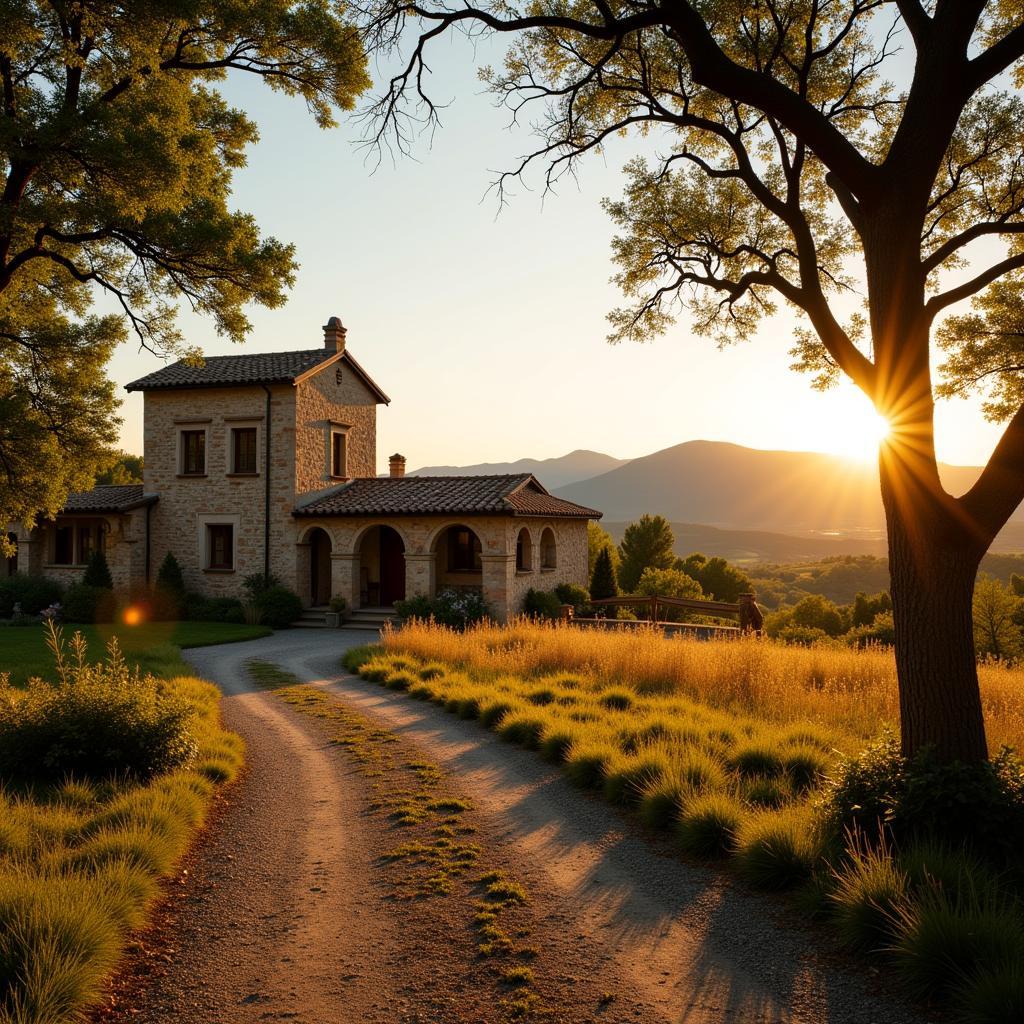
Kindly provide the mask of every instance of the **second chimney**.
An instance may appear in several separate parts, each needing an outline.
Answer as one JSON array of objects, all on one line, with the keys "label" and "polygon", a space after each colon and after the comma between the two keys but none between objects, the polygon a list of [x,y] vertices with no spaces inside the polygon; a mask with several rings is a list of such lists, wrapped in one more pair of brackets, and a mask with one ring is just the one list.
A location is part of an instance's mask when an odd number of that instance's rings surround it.
[{"label": "second chimney", "polygon": [[338,351],[343,353],[345,347],[346,329],[343,325],[339,317],[333,315],[323,327],[325,348]]},{"label": "second chimney", "polygon": [[402,455],[396,453],[389,458],[390,478],[401,478],[405,476],[406,464],[406,458]]}]

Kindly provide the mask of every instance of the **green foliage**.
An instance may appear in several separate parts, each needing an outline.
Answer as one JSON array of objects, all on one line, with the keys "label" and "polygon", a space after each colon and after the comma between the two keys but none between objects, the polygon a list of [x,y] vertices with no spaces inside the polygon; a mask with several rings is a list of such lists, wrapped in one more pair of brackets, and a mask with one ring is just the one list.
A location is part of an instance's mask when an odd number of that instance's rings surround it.
[{"label": "green foliage", "polygon": [[254,602],[261,615],[261,621],[272,628],[278,629],[287,627],[301,616],[303,606],[300,597],[288,588],[278,585],[271,585],[258,593]]},{"label": "green foliage", "polygon": [[646,568],[668,570],[674,565],[675,557],[673,552],[674,538],[670,523],[662,516],[644,514],[639,521],[630,524],[626,527],[622,541],[619,546],[620,563],[618,569],[618,582],[625,593],[633,594]]},{"label": "green foliage", "polygon": [[[117,431],[116,400],[103,368],[129,325],[141,343],[156,351],[182,351],[175,315],[180,300],[212,320],[218,333],[241,341],[250,327],[242,308],[250,301],[276,308],[295,277],[293,247],[261,236],[251,215],[229,208],[233,171],[245,164],[245,149],[257,138],[256,124],[226,102],[216,87],[229,71],[256,75],[276,90],[302,99],[322,127],[333,123],[333,110],[349,108],[369,83],[360,37],[335,4],[317,0],[298,5],[282,0],[241,3],[223,0],[132,7],[131,17],[94,0],[75,5],[73,11],[30,0],[3,9],[5,113],[0,130],[0,171],[5,179],[4,215],[0,220],[0,423],[0,456],[6,471],[0,483],[0,521],[31,521],[39,514],[55,515],[70,490],[85,490],[106,466]],[[123,317],[87,315],[97,292],[104,292]]]},{"label": "green foliage", "polygon": [[990,657],[1010,661],[1016,659],[1024,650],[1024,635],[1017,621],[1021,613],[1022,599],[1017,597],[1012,589],[990,575],[983,573],[977,577],[973,599],[973,616],[976,653],[981,657]]},{"label": "green foliage", "polygon": [[433,604],[430,598],[424,595],[415,595],[408,598],[395,601],[394,610],[401,619],[412,619],[429,620],[433,614]]},{"label": "green foliage", "polygon": [[117,607],[112,591],[104,587],[91,586],[84,583],[75,583],[70,586],[65,593],[62,605],[62,616],[66,622],[77,623],[111,622],[115,618]]},{"label": "green foliage", "polygon": [[249,600],[256,601],[265,592],[273,588],[281,586],[280,580],[272,574],[255,573],[243,577],[243,587]]},{"label": "green foliage", "polygon": [[822,855],[822,842],[817,825],[806,807],[792,807],[781,810],[764,811],[749,817],[740,824],[736,836],[737,847],[735,861],[742,876],[759,888],[779,890],[790,889],[809,880]]},{"label": "green foliage", "polygon": [[0,779],[19,782],[38,782],[63,778],[100,779],[130,777],[142,779],[186,765],[196,754],[196,743],[189,729],[192,710],[186,702],[163,689],[158,681],[128,668],[115,638],[110,641],[106,661],[92,666],[87,660],[84,637],[77,633],[68,652],[58,629],[50,634],[60,684],[33,679],[24,689],[6,689],[0,696]]},{"label": "green foliage", "polygon": [[1013,864],[1024,842],[1024,764],[1008,749],[982,764],[941,763],[926,749],[911,759],[902,758],[897,741],[890,736],[871,745],[856,757],[843,760],[829,783],[823,802],[825,811],[839,829],[855,829],[870,838],[883,830],[898,842],[923,838],[936,839],[973,850],[988,861],[999,864]]},{"label": "green foliage", "polygon": [[8,618],[13,614],[15,605],[20,605],[22,613],[28,615],[36,615],[44,609],[60,601],[63,596],[64,591],[60,584],[46,577],[17,573],[11,576],[0,579],[0,617]]},{"label": "green foliage", "polygon": [[892,602],[888,592],[883,591],[872,596],[859,591],[855,596],[850,615],[850,620],[853,627],[862,627],[871,626],[879,615],[883,613],[892,613]]},{"label": "green foliage", "polygon": [[481,593],[473,590],[461,591],[446,589],[437,595],[433,603],[433,616],[439,624],[457,629],[463,629],[475,623],[484,621],[489,617],[490,611]]},{"label": "green foliage", "polygon": [[588,578],[592,577],[598,556],[602,550],[608,549],[614,568],[618,561],[618,553],[614,542],[610,534],[595,521],[589,520],[587,525],[588,535]]},{"label": "green foliage", "polygon": [[727,856],[735,851],[738,833],[745,816],[743,809],[736,800],[725,793],[710,793],[695,796],[685,803],[677,826],[676,837],[680,846],[684,851],[703,858],[719,858]]},{"label": "green foliage", "polygon": [[244,610],[241,601],[236,598],[224,597],[208,597],[199,594],[187,593],[182,604],[187,611],[190,621],[241,623],[245,622]]},{"label": "green foliage", "polygon": [[81,582],[86,586],[97,588],[113,589],[113,580],[106,557],[103,551],[96,549],[91,554]]},{"label": "green foliage", "polygon": [[586,589],[575,584],[563,583],[555,587],[555,593],[560,603],[572,606],[577,615],[582,614],[588,607],[590,600],[590,594]]},{"label": "green foliage", "polygon": [[834,872],[834,884],[826,894],[831,916],[845,946],[865,952],[878,952],[891,945],[895,932],[898,909],[908,898],[909,882],[907,874],[896,861],[889,846],[884,842],[865,842],[858,833],[853,833],[844,860]]},{"label": "green foliage", "polygon": [[700,553],[693,553],[686,558],[677,560],[675,567],[699,583],[704,594],[718,601],[736,603],[740,594],[752,592],[753,584],[747,575],[721,557],[708,558]]},{"label": "green foliage", "polygon": [[156,580],[157,586],[163,588],[172,594],[185,596],[185,586],[183,572],[180,564],[172,552],[168,551],[162,561],[158,571]]},{"label": "green foliage", "polygon": [[561,601],[555,592],[541,591],[531,588],[526,593],[523,603],[523,611],[531,617],[552,620],[556,619],[560,616]]},{"label": "green foliage", "polygon": [[[700,584],[686,574],[675,568],[661,569],[647,568],[643,572],[634,590],[638,594],[646,596],[668,597],[684,599],[698,599],[703,596]],[[694,613],[665,606],[659,606],[658,617],[661,621],[685,621],[694,619]],[[640,609],[636,609],[639,615],[647,614]]]},{"label": "green foliage", "polygon": [[613,562],[613,549],[609,546],[604,546],[597,554],[594,566],[590,576],[590,594],[593,599],[603,599],[617,597],[619,591],[615,568]]},{"label": "green foliage", "polygon": [[846,640],[853,645],[862,647],[871,644],[878,644],[886,646],[893,646],[895,642],[895,626],[892,612],[888,611],[877,614],[871,624],[853,628],[846,636]]},{"label": "green foliage", "polygon": [[96,476],[95,485],[122,485],[142,483],[143,479],[144,460],[142,456],[137,456],[121,451],[114,453],[113,460],[106,465]]}]

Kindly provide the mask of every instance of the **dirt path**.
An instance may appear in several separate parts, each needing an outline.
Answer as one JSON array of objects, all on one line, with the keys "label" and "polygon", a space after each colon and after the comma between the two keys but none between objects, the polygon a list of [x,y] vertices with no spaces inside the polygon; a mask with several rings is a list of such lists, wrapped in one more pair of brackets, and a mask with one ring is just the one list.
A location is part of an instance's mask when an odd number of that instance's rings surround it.
[{"label": "dirt path", "polygon": [[556,770],[472,723],[342,673],[338,662],[345,648],[366,639],[357,634],[294,631],[263,640],[187,652],[197,671],[225,689],[224,718],[249,743],[249,771],[189,866],[187,879],[158,929],[159,958],[140,957],[110,1020],[200,1022],[204,1024],[285,1020],[318,1024],[358,1022],[496,1022],[503,1019],[463,907],[454,898],[396,903],[379,864],[396,839],[369,814],[369,784],[312,717],[295,712],[270,693],[254,690],[245,665],[253,657],[275,663],[397,735],[406,757],[425,755],[446,771],[452,790],[471,799],[473,837],[490,865],[513,872],[530,894],[527,932],[538,954],[531,967],[551,1020],[718,1023],[791,1022],[813,1024],[912,1024],[915,1014],[871,988],[866,976],[837,965],[836,958],[815,951],[822,937],[786,924],[784,904],[745,892],[719,873],[688,866],[642,837],[606,806],[571,789]]}]

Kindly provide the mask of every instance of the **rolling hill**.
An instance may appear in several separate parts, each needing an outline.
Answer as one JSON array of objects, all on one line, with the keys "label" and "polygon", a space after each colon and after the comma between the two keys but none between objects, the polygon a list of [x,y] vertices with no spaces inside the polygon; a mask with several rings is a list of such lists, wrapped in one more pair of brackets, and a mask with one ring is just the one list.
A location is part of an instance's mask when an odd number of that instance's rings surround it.
[{"label": "rolling hill", "polygon": [[[691,441],[642,457],[593,478],[558,488],[560,496],[603,511],[607,521],[631,521],[646,512],[662,514],[672,522],[709,525],[731,530],[760,530],[872,539],[885,529],[876,466],[821,453],[758,450],[723,442]],[[978,478],[979,468],[944,466],[940,467],[945,485],[960,494]],[[1024,518],[1019,508],[1013,519],[1020,523]]]},{"label": "rolling hill", "polygon": [[603,474],[626,465],[628,460],[617,459],[609,455],[587,450],[577,450],[560,457],[539,460],[526,458],[513,462],[480,464],[469,466],[431,466],[418,469],[408,475],[429,476],[533,473],[550,491],[570,484]]}]

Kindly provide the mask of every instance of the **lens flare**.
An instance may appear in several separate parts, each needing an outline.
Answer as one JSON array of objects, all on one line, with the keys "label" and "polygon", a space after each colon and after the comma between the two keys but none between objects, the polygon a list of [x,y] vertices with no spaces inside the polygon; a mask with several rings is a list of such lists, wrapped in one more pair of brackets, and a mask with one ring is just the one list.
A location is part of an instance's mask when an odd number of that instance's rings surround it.
[{"label": "lens flare", "polygon": [[128,606],[124,611],[122,617],[124,624],[128,626],[135,626],[141,624],[144,618],[142,609],[137,606]]}]

